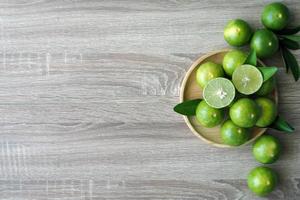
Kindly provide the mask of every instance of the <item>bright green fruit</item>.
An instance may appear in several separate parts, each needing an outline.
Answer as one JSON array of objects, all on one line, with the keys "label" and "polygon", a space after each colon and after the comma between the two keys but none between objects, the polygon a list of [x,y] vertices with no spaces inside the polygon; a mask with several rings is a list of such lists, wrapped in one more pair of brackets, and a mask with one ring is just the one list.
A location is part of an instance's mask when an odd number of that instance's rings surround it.
[{"label": "bright green fruit", "polygon": [[228,106],[233,100],[235,96],[235,88],[231,81],[229,79],[218,77],[220,78],[216,78],[209,81],[203,91],[203,97],[207,104],[215,108],[222,108]]},{"label": "bright green fruit", "polygon": [[256,194],[260,196],[264,196],[268,194],[273,191],[278,181],[277,173],[270,168],[260,166],[262,167],[257,167],[251,170],[249,174],[248,175],[247,180],[248,186],[252,192],[253,191]]},{"label": "bright green fruit", "polygon": [[230,107],[229,113],[231,120],[237,125],[244,128],[248,128],[253,127],[256,123],[260,115],[260,110],[258,106],[255,102],[254,100],[247,98],[242,98],[238,100]]},{"label": "bright green fruit", "polygon": [[223,120],[225,115],[223,110],[210,107],[204,100],[200,102],[196,109],[196,118],[198,122],[202,125],[206,127],[213,127],[219,125]]},{"label": "bright green fruit", "polygon": [[262,163],[265,164],[270,164],[275,162],[278,158],[280,154],[281,148],[281,146],[278,139],[273,136],[269,135],[264,135],[260,137],[255,141],[252,151],[253,155],[257,161]]},{"label": "bright green fruit", "polygon": [[255,32],[251,40],[251,45],[250,43],[251,49],[253,49],[256,51],[257,57],[262,58],[266,58],[271,56],[275,53],[276,53],[279,47],[279,44],[277,36],[272,32],[270,30],[264,29],[260,29]]},{"label": "bright green fruit", "polygon": [[255,100],[256,104],[258,105],[261,111],[260,117],[258,119],[256,123],[256,126],[261,127],[266,127],[270,125],[276,119],[277,113],[277,107],[275,103],[271,100],[267,98],[263,97],[261,97],[256,99]]},{"label": "bright green fruit", "polygon": [[229,52],[224,56],[223,63],[223,68],[226,74],[231,77],[236,68],[242,65],[245,61],[247,57],[247,54],[239,50],[233,50]]},{"label": "bright green fruit", "polygon": [[265,5],[263,12],[261,16],[261,20],[264,26],[269,29],[276,30],[281,30],[286,27],[289,22],[290,15],[289,10],[284,4],[277,2],[269,4],[266,7]]},{"label": "bright green fruit", "polygon": [[234,124],[231,120],[228,120],[222,125],[221,130],[221,136],[223,143],[232,146],[238,146],[244,144],[250,137],[250,130],[246,128],[242,128]]},{"label": "bright green fruit", "polygon": [[224,29],[224,38],[228,43],[229,44],[233,46],[242,46],[248,43],[252,34],[252,32],[251,28],[248,23],[243,20],[239,19],[235,19],[228,22]]},{"label": "bright green fruit", "polygon": [[257,67],[251,65],[245,64],[247,65],[242,65],[235,70],[232,76],[232,81],[235,87],[240,93],[248,95],[252,94],[259,90],[263,82],[263,78],[262,74],[258,69]]},{"label": "bright green fruit", "polygon": [[196,75],[196,80],[200,87],[203,89],[210,80],[219,77],[223,77],[224,75],[224,73],[221,65],[209,61],[205,63],[200,65],[197,70]]},{"label": "bright green fruit", "polygon": [[271,78],[263,83],[261,87],[256,93],[258,96],[265,96],[271,93],[275,87],[276,83],[275,84],[275,79],[276,78],[272,77]]}]

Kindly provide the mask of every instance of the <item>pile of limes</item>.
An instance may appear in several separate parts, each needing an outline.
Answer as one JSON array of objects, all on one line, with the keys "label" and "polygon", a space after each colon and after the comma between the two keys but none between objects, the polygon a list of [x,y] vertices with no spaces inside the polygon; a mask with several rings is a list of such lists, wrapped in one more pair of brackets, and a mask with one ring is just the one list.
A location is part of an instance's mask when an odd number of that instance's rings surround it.
[{"label": "pile of limes", "polygon": [[203,99],[196,108],[196,119],[201,125],[209,128],[221,125],[221,137],[224,144],[234,146],[238,146],[243,144],[250,138],[251,130],[254,126],[261,127],[268,127],[275,119],[277,115],[277,107],[272,97],[271,93],[274,89],[275,84],[275,80],[273,76],[264,81],[263,73],[256,66],[249,64],[244,64],[247,58],[247,54],[239,50],[232,50],[225,54],[222,64],[214,63],[210,61],[204,63],[199,66],[196,73],[196,80],[198,84],[202,89],[203,93]]},{"label": "pile of limes", "polygon": [[[229,113],[230,119],[223,123],[221,130],[221,136],[224,143],[231,145],[240,145],[247,141],[250,133],[249,128],[254,126],[261,127],[267,127],[275,120],[277,113],[277,107],[272,99],[265,97],[274,89],[275,79],[271,78],[264,82],[262,76],[254,66],[248,65],[242,65],[245,59],[245,55],[239,51],[233,51],[226,54],[223,61],[223,69],[232,82],[238,92],[244,95],[250,95],[254,94],[254,98],[245,97],[235,98],[234,102],[230,104]],[[299,68],[297,60],[289,50],[295,50],[300,49],[300,35],[294,35],[300,31],[300,26],[293,29],[286,28],[290,21],[290,13],[288,8],[283,4],[278,2],[268,4],[264,8],[261,17],[261,21],[265,28],[254,31],[246,21],[239,19],[229,21],[225,27],[224,32],[224,39],[232,46],[240,47],[250,43],[250,48],[256,52],[257,57],[262,58],[268,58],[273,55],[280,49],[286,69],[291,71],[296,82],[299,78]],[[252,169],[248,176],[248,187],[256,194],[260,196],[266,195],[273,190],[277,182],[277,173],[271,168],[262,166]],[[274,136],[268,135],[263,135],[254,143],[252,152],[255,159],[262,164],[270,164],[275,162],[278,158],[281,150],[281,146],[278,140]],[[219,100],[222,96],[214,95],[213,103],[210,103],[212,97],[208,98],[204,96],[205,100],[208,105],[214,106],[216,101],[218,105],[222,105]],[[229,96],[234,95],[233,91],[227,89]],[[211,91],[210,93],[220,94],[220,93]],[[208,89],[211,83],[207,82]],[[214,90],[220,90],[217,86]],[[197,120],[202,124],[201,119]]]},{"label": "pile of limes", "polygon": [[249,24],[245,21],[241,19],[235,19],[228,22],[224,29],[224,38],[230,46],[240,47],[249,44],[251,49],[255,50],[259,58],[268,58],[275,54],[279,50],[281,52],[285,66],[285,67],[291,71],[296,82],[299,78],[299,73],[300,69],[296,59],[290,50],[295,50],[300,49],[300,35],[296,35],[300,30],[300,26],[293,28],[286,28],[290,22],[290,11],[284,4],[279,2],[274,2],[276,3],[271,3],[265,6],[261,15],[261,21],[264,26],[264,28],[254,31]]},{"label": "pile of limes", "polygon": [[264,58],[272,56],[279,48],[279,42],[277,36],[272,32],[281,30],[286,27],[288,23],[290,18],[290,14],[288,8],[282,3],[277,2],[269,4],[265,7],[261,16],[261,20],[265,28],[257,30],[253,33],[252,29],[249,24],[245,21],[241,19],[237,19],[229,21],[224,30],[224,38],[230,45],[235,46],[242,46],[248,44],[249,42],[252,49],[256,50],[257,56],[260,58]]},{"label": "pile of limes", "polygon": [[[277,116],[277,107],[272,96],[272,92],[275,86],[275,78],[271,76],[266,77],[259,67],[254,64],[248,63],[254,51],[248,55],[242,51],[238,50],[231,50],[225,54],[222,64],[215,63],[210,61],[204,63],[198,66],[196,73],[196,80],[203,93],[203,100],[197,105],[195,114],[197,120],[202,126],[210,128],[220,125],[220,135],[223,143],[232,146],[239,146],[248,141],[251,137],[253,127],[267,127],[273,123]],[[248,174],[248,185],[251,190],[259,195],[265,195],[273,190],[277,182],[277,175],[271,168],[265,167],[256,167]],[[280,153],[280,143],[276,138],[270,135],[264,135],[259,138],[253,146],[253,154],[255,159],[261,163],[268,164],[275,162],[278,158]],[[254,52],[254,61],[256,59]]]},{"label": "pile of limes", "polygon": [[[278,115],[277,106],[272,93],[275,87],[275,79],[273,76],[278,68],[274,67],[264,67],[258,66],[256,58],[266,58],[271,56],[281,48],[286,68],[290,68],[296,81],[299,77],[299,68],[296,60],[288,49],[300,49],[300,36],[294,34],[300,31],[300,27],[293,29],[286,29],[290,16],[289,10],[284,4],[276,2],[270,4],[265,7],[261,16],[261,20],[265,28],[254,32],[248,23],[240,19],[236,19],[229,22],[224,29],[224,38],[230,45],[239,47],[250,43],[251,52],[248,55],[244,52],[240,50],[232,50],[226,53],[223,58],[222,63],[216,63],[208,61],[199,65],[196,72],[196,80],[199,86],[202,90],[203,99],[196,99],[184,102],[175,106],[174,110],[179,113],[187,116],[191,116],[195,115],[197,120],[202,126],[210,128],[220,125],[220,137],[223,143],[232,146],[239,146],[247,142],[251,137],[255,127],[264,128],[270,126],[280,131],[289,132],[293,132],[294,128]],[[271,168],[263,166],[259,166],[251,170],[248,176],[248,187],[256,194],[260,196],[266,195],[274,189],[277,183],[278,179],[277,173]],[[280,142],[273,136],[265,134],[257,139],[254,144],[252,150],[253,157],[262,164],[270,164],[275,162],[279,157],[281,150]]]}]

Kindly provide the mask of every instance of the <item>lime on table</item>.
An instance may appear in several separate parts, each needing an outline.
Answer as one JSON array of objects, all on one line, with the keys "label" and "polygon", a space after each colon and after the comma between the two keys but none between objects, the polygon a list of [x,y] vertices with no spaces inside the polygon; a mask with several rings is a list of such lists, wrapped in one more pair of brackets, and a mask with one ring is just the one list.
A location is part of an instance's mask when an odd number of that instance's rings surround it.
[{"label": "lime on table", "polygon": [[225,78],[216,78],[209,81],[203,91],[203,97],[207,104],[214,108],[222,108],[227,106],[234,100],[235,96],[235,90],[234,86],[230,80]]},{"label": "lime on table", "polygon": [[237,68],[234,72],[232,76],[232,81],[235,87],[240,93],[248,95],[252,94],[259,90],[262,85],[263,81],[263,77],[261,73],[257,67],[250,65],[246,64],[248,65],[243,65]]},{"label": "lime on table", "polygon": [[252,33],[251,27],[249,25],[246,21],[240,19],[236,19],[228,22],[224,29],[224,38],[228,43],[229,44],[233,46],[242,46],[248,43],[251,37]]},{"label": "lime on table", "polygon": [[263,12],[261,16],[261,20],[264,26],[269,29],[276,30],[281,30],[286,27],[289,22],[290,17],[290,13],[288,8],[283,4],[279,2],[273,2],[275,3],[271,3],[264,7],[264,8]]},{"label": "lime on table", "polygon": [[264,135],[262,136],[256,140],[253,146],[252,152],[255,159],[261,163],[266,164],[270,164],[275,162],[279,157],[281,150],[281,145],[278,139],[273,136],[269,135]]},{"label": "lime on table", "polygon": [[279,47],[279,44],[277,36],[271,31],[267,29],[259,29],[261,30],[257,30],[252,37],[250,44],[251,48],[252,49],[256,51],[257,57],[262,58],[266,58],[271,56],[275,53],[276,53]]},{"label": "lime on table", "polygon": [[270,168],[261,166],[253,169],[252,169],[248,175],[247,179],[248,187],[249,187],[251,191],[260,196],[264,196],[268,194],[273,191],[276,185],[277,185],[278,179],[277,173],[273,170]]}]

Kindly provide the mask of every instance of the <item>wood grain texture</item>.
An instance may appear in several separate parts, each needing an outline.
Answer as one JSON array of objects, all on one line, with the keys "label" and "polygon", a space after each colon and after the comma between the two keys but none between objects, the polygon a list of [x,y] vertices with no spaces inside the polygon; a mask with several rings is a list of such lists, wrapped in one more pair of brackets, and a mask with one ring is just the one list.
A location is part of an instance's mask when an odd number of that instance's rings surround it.
[{"label": "wood grain texture", "polygon": [[[223,39],[222,31],[225,23],[230,19],[239,17],[249,21],[255,28],[262,27],[259,23],[259,14],[263,6],[270,1],[250,1],[234,0],[229,2],[221,0],[207,1],[138,1],[134,0],[118,1],[69,0],[64,1],[36,0],[1,0],[0,5],[0,186],[0,198],[7,200],[52,200],[63,199],[71,200],[94,199],[211,199],[246,200],[259,199],[248,191],[245,181],[248,171],[259,164],[251,157],[251,146],[234,149],[220,149],[209,146],[194,136],[185,125],[183,119],[172,111],[173,106],[179,101],[179,90],[180,84],[188,68],[197,57],[209,51],[227,47]],[[300,134],[286,135],[270,131],[280,138],[285,148],[280,160],[272,166],[280,173],[281,185],[267,198],[295,200],[300,198],[300,155]],[[281,69],[278,74],[280,111],[299,131],[300,128],[300,85]],[[294,21],[300,22],[300,2],[296,0],[285,1],[294,14]],[[266,63],[281,65],[279,55]],[[300,51],[294,53],[300,62]]]}]

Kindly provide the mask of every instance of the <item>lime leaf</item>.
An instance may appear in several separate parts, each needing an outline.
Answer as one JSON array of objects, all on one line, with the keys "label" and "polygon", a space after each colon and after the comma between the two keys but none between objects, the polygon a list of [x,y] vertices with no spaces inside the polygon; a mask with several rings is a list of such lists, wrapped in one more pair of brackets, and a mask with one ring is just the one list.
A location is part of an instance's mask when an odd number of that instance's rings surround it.
[{"label": "lime leaf", "polygon": [[284,59],[284,63],[286,67],[286,68],[291,69],[293,75],[296,82],[299,78],[299,68],[296,58],[294,56],[287,48],[283,47],[282,48],[282,55]]},{"label": "lime leaf", "polygon": [[283,35],[282,37],[296,42],[300,42],[300,35]]},{"label": "lime leaf", "polygon": [[274,122],[270,125],[270,128],[272,128],[276,130],[288,133],[292,133],[295,130],[294,127],[293,127],[281,117],[279,116],[278,115]]},{"label": "lime leaf", "polygon": [[289,39],[285,38],[284,38],[280,40],[280,44],[283,46],[284,46],[289,49],[294,50],[300,49],[300,45],[299,43]]},{"label": "lime leaf", "polygon": [[287,28],[277,32],[278,34],[283,35],[292,35],[298,33],[300,30],[300,26],[292,28]]},{"label": "lime leaf", "polygon": [[248,64],[251,65],[256,66],[257,62],[257,59],[256,52],[253,48],[253,50],[251,50],[247,58],[246,57],[246,62],[245,60],[244,64]]},{"label": "lime leaf", "polygon": [[196,109],[201,100],[202,99],[193,99],[195,100],[191,100],[185,101],[176,105],[174,108],[174,111],[180,114],[188,116],[192,116],[195,115]]},{"label": "lime leaf", "polygon": [[264,82],[270,79],[278,70],[278,68],[276,67],[258,67],[258,68],[262,74],[263,76],[263,82]]},{"label": "lime leaf", "polygon": [[[284,48],[286,48],[284,46],[280,44],[280,53],[283,61],[284,63],[283,49]],[[284,64],[284,65],[286,69],[286,73],[290,72],[289,71],[289,67],[288,66]]]}]

